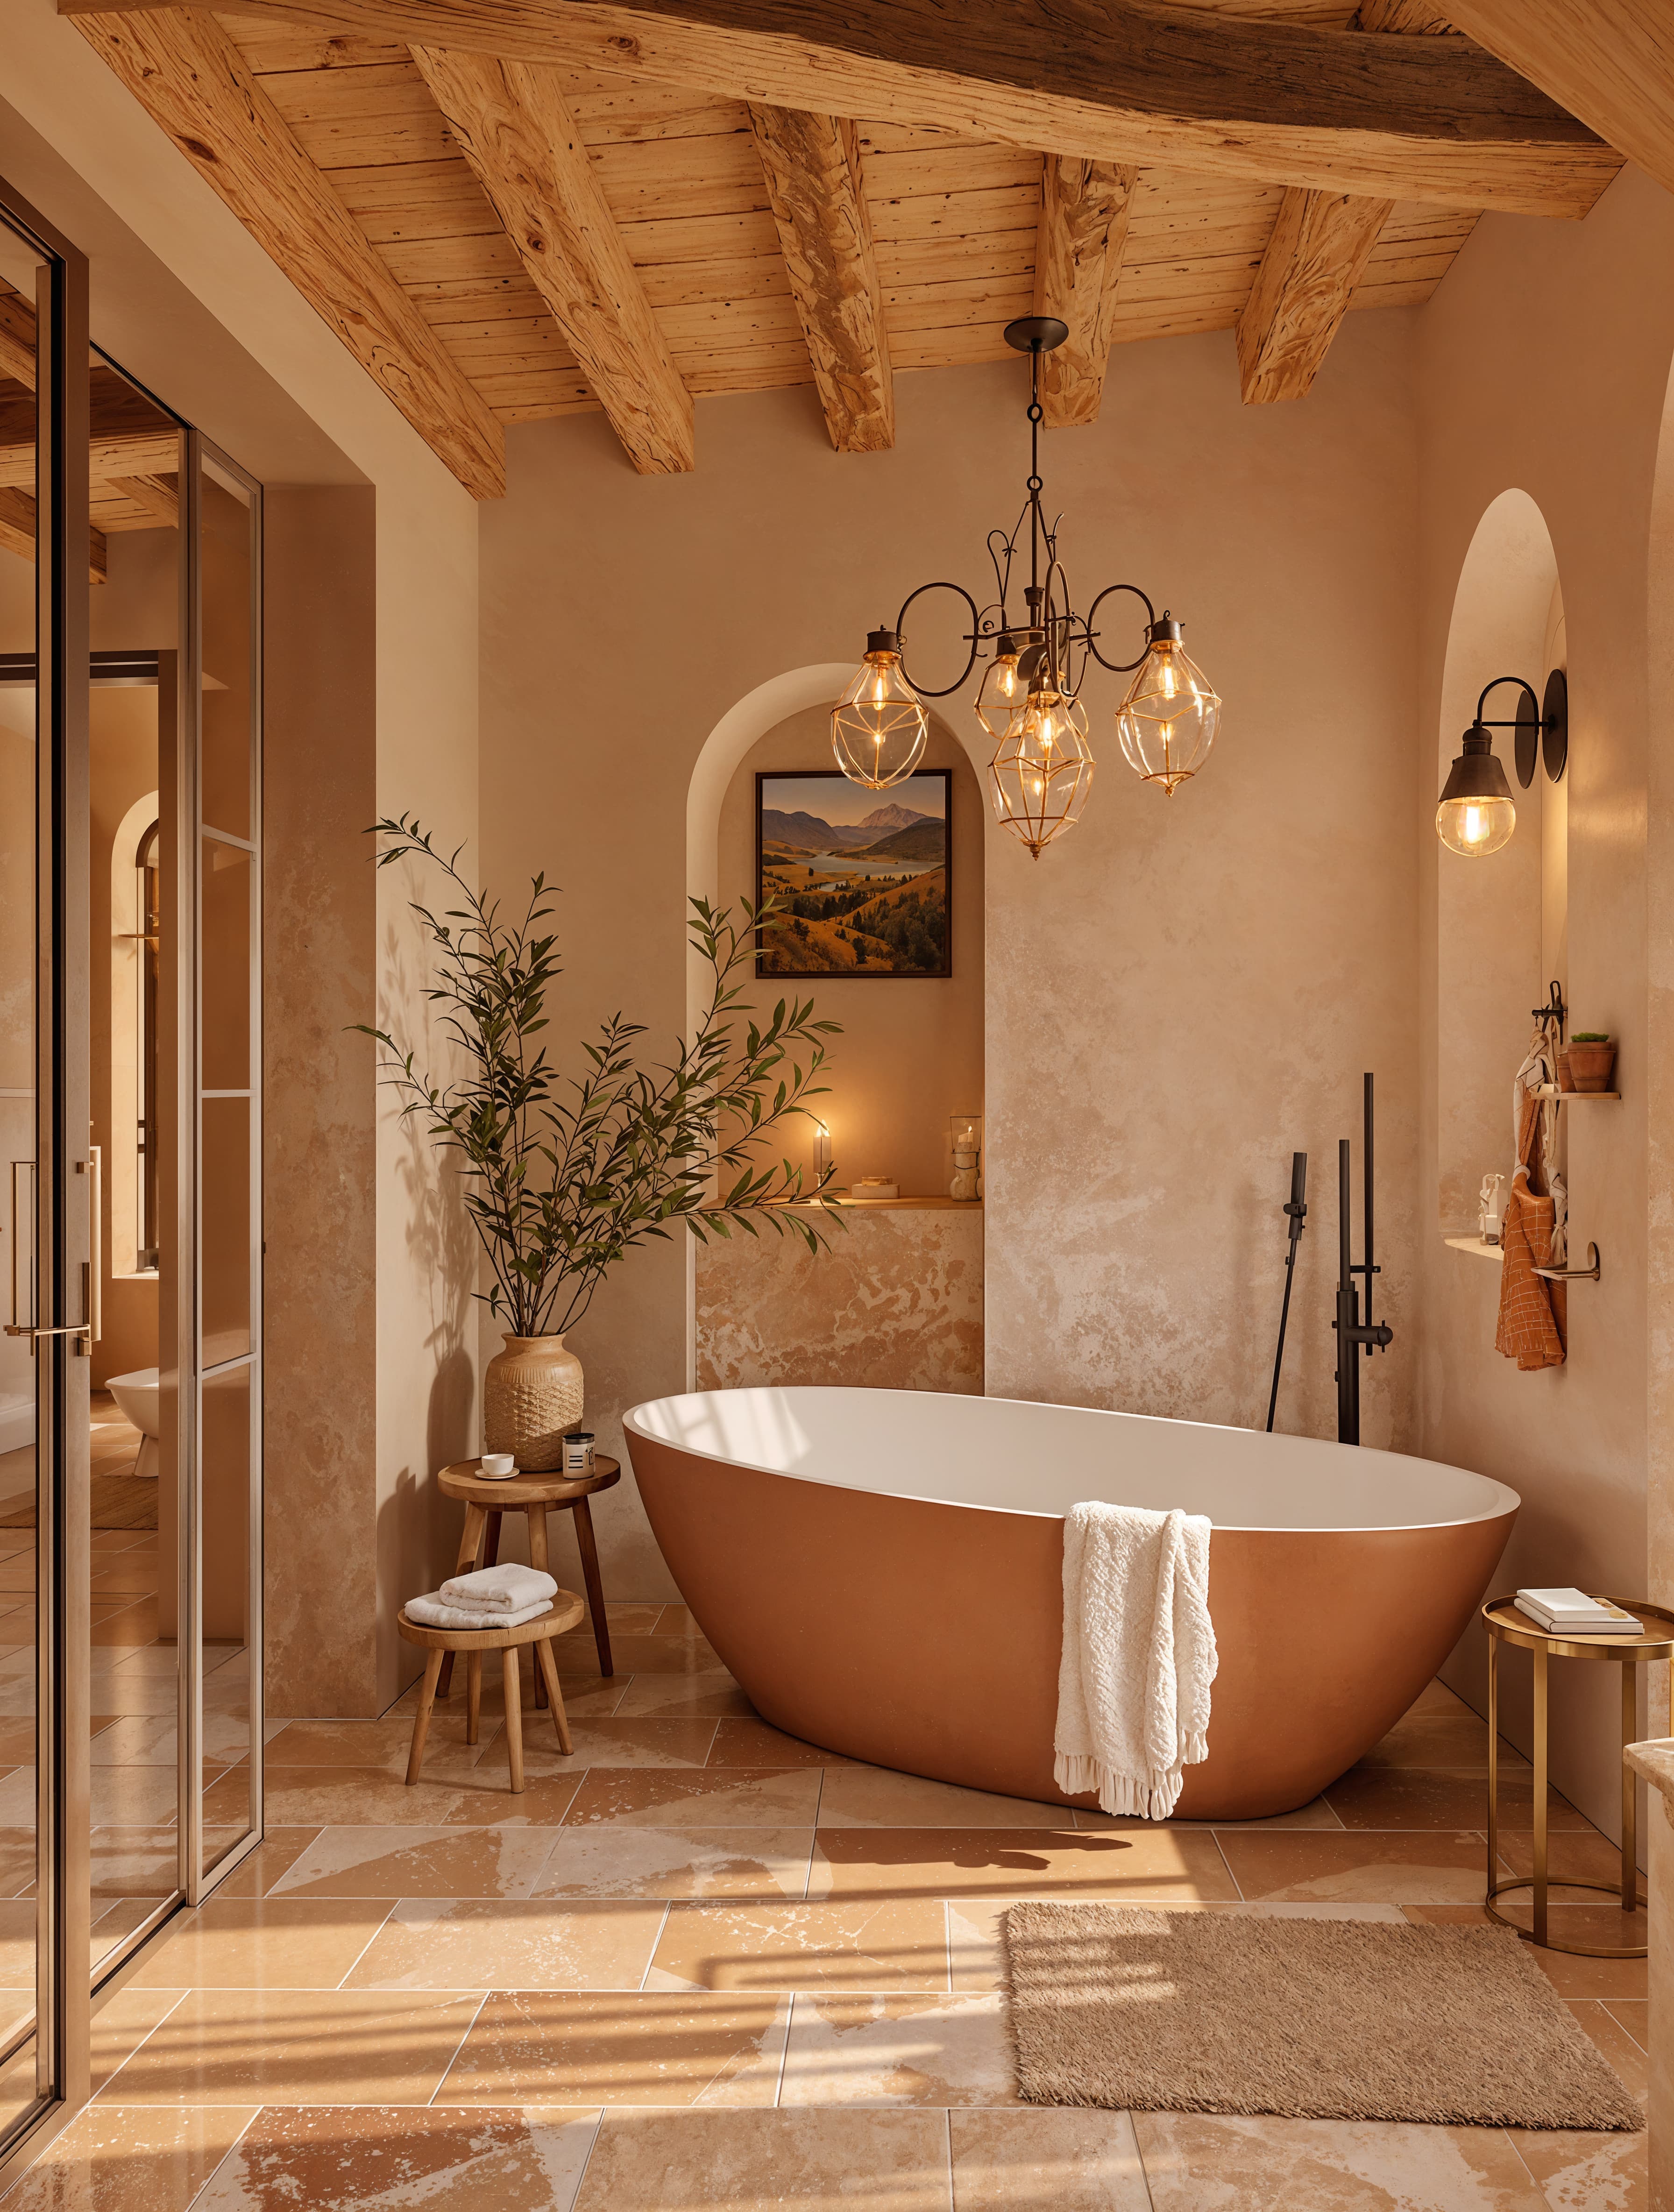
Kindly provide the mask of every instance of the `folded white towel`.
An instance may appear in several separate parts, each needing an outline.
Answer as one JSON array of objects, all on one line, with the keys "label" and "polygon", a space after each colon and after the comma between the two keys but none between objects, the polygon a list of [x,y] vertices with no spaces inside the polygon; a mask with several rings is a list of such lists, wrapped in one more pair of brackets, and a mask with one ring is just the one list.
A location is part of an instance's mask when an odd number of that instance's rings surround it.
[{"label": "folded white towel", "polygon": [[1062,1656],[1055,1745],[1055,1781],[1068,1796],[1096,1791],[1105,1813],[1160,1820],[1171,1817],[1182,1790],[1184,1765],[1204,1760],[1217,1654],[1208,1603],[1210,1521],[1176,1510],[1165,1514],[1094,1502],[1074,1505],[1064,1523]]},{"label": "folded white towel", "polygon": [[545,1604],[556,1595],[557,1586],[551,1575],[514,1561],[451,1577],[442,1584],[439,1595],[443,1601],[452,1605],[508,1613],[539,1602]]},{"label": "folded white towel", "polygon": [[413,1621],[436,1627],[472,1630],[496,1630],[516,1626],[549,1612],[550,1601],[545,1598],[511,1613],[491,1611],[484,1608],[456,1607],[446,1602],[440,1594],[429,1594],[408,1601],[405,1609]]}]

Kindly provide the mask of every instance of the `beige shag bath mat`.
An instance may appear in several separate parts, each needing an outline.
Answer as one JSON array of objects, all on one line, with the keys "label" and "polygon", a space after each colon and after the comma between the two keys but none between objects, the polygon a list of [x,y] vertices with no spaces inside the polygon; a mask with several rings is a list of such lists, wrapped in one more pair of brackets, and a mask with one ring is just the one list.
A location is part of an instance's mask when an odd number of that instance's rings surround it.
[{"label": "beige shag bath mat", "polygon": [[1636,2130],[1644,2118],[1518,1936],[1495,1929],[1032,1902],[1010,1908],[1004,1923],[1019,2091],[1031,2103],[1154,2111],[1586,2130]]}]

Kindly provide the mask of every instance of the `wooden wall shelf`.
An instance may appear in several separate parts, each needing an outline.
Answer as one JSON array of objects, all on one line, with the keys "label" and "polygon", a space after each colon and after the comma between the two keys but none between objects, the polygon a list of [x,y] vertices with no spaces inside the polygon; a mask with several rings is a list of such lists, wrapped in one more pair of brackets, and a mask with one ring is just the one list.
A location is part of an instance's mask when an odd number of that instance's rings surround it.
[{"label": "wooden wall shelf", "polygon": [[1579,1091],[1566,1092],[1559,1090],[1543,1087],[1535,1094],[1544,1101],[1549,1099],[1559,1103],[1568,1103],[1594,1100],[1619,1100],[1622,1094],[1616,1091],[1592,1092]]}]

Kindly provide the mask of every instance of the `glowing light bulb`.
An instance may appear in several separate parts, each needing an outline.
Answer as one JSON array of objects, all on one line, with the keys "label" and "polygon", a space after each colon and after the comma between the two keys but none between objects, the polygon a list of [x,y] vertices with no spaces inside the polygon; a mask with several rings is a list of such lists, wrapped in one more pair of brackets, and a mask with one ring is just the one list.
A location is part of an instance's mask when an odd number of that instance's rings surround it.
[{"label": "glowing light bulb", "polygon": [[1501,849],[1513,834],[1516,818],[1515,807],[1501,763],[1493,756],[1491,735],[1484,726],[1474,722],[1463,738],[1438,805],[1435,819],[1438,836],[1449,849],[1467,858],[1485,857]]},{"label": "glowing light bulb", "polygon": [[898,636],[892,630],[879,630],[869,634],[866,659],[831,712],[831,736],[834,756],[842,772],[853,781],[872,789],[888,787],[911,774],[922,756],[929,727],[924,708],[904,674]]},{"label": "glowing light bulb", "polygon": [[1201,769],[1215,740],[1221,703],[1219,696],[1183,649],[1180,625],[1166,611],[1150,629],[1148,647],[1115,719],[1125,759],[1142,779],[1158,784],[1168,796]]}]

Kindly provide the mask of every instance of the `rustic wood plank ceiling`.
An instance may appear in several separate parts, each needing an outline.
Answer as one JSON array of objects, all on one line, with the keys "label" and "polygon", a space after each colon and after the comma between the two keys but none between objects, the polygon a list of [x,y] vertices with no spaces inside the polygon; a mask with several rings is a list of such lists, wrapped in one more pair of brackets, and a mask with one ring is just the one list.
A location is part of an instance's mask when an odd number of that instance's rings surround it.
[{"label": "rustic wood plank ceiling", "polygon": [[[1268,145],[1258,175],[1207,153],[1117,161],[955,129],[870,58],[851,84],[887,83],[887,114],[773,124],[775,93],[733,59],[756,32],[715,27],[719,15],[751,15],[757,0],[704,0],[629,18],[612,6],[562,15],[535,63],[528,23],[552,16],[551,0],[508,0],[472,21],[519,18],[505,50],[522,53],[520,109],[543,118],[539,160],[523,160],[514,129],[466,155],[427,79],[445,79],[445,57],[420,68],[407,41],[428,0],[306,0],[214,16],[165,6],[113,15],[58,0],[111,59],[126,26],[216,23],[286,140],[278,164],[296,191],[294,152],[393,283],[381,328],[346,340],[402,405],[415,359],[434,415],[448,372],[502,425],[604,407],[640,468],[691,465],[679,433],[682,396],[816,384],[832,443],[852,450],[887,444],[891,374],[1005,358],[1004,325],[1056,291],[1077,336],[1055,421],[1089,421],[1097,414],[1105,348],[1168,335],[1240,328],[1244,398],[1298,398],[1311,383],[1343,313],[1428,299],[1488,204],[1583,214],[1620,159],[1533,88],[1448,28],[1427,0],[1218,0],[1228,40],[1329,33],[1325,50],[1420,48],[1456,76],[1480,65],[1528,96],[1517,131],[1486,142],[1478,191],[1452,205],[1430,157],[1440,142],[1421,100],[1386,145],[1344,111],[1357,175],[1412,174],[1411,198],[1317,181],[1318,131],[1300,131],[1295,175]],[[122,73],[329,320],[339,303],[188,141],[191,89]],[[443,428],[405,407],[479,496],[493,495],[478,420]],[[681,40],[704,40],[701,66],[674,82]],[[631,53],[604,34],[618,18],[645,27]],[[478,59],[454,73],[481,85],[497,66]],[[799,197],[794,165],[807,152],[807,188]]]}]

